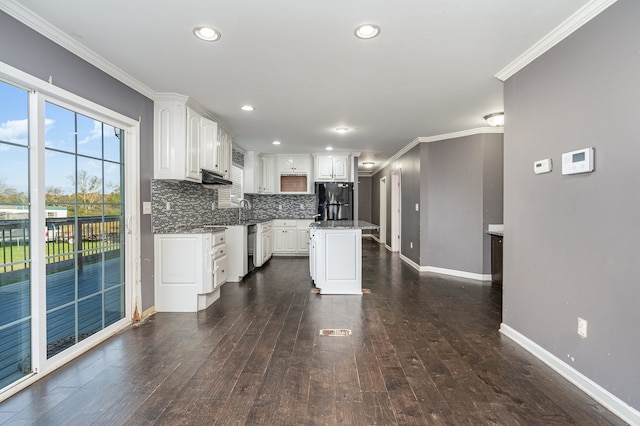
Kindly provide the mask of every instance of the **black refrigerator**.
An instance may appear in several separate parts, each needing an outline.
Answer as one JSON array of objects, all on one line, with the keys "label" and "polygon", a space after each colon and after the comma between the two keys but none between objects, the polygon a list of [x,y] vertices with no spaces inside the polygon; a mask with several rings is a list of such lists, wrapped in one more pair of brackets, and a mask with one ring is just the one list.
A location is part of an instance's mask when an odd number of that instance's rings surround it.
[{"label": "black refrigerator", "polygon": [[353,220],[353,183],[329,182],[315,182],[315,189],[317,212],[318,213],[317,220],[321,221],[332,220]]}]

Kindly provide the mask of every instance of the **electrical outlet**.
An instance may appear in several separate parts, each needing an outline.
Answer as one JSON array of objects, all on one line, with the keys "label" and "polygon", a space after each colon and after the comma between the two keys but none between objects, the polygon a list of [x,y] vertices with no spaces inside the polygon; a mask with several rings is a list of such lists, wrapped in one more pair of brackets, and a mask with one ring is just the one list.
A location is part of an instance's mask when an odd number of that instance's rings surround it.
[{"label": "electrical outlet", "polygon": [[413,246],[413,242],[410,242],[410,247],[412,250]]},{"label": "electrical outlet", "polygon": [[171,209],[171,204],[170,202],[166,202],[165,204],[165,208],[167,211]]},{"label": "electrical outlet", "polygon": [[211,206],[211,210],[215,210],[215,202],[212,202]]},{"label": "electrical outlet", "polygon": [[580,317],[578,317],[578,329],[577,331],[580,337],[585,338],[587,338],[587,327],[588,325],[587,320]]},{"label": "electrical outlet", "polygon": [[415,206],[415,211],[418,212],[419,210],[419,203],[416,203]]}]

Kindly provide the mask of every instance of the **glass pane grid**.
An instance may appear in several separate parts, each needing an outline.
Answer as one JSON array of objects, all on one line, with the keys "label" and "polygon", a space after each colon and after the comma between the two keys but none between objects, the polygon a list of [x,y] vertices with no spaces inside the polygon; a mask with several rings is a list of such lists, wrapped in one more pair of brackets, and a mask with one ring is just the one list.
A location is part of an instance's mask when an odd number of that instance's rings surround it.
[{"label": "glass pane grid", "polygon": [[28,92],[0,81],[0,251],[0,389],[31,372],[31,306],[30,273],[31,260],[29,246],[30,240],[29,231],[30,227],[29,208]]},{"label": "glass pane grid", "polygon": [[[79,114],[68,114],[66,109],[47,103],[47,118],[54,123],[62,122],[60,134],[48,133],[45,176],[47,191],[47,207],[55,217],[47,218],[47,227],[51,232],[48,242],[47,261],[55,261],[48,267],[47,286],[47,331],[47,356],[51,357],[124,317],[124,291],[113,290],[124,286],[123,259],[124,249],[121,231],[124,211],[120,189],[123,185],[124,168],[121,160],[123,132],[101,122]],[[55,212],[53,207],[63,211]]]}]

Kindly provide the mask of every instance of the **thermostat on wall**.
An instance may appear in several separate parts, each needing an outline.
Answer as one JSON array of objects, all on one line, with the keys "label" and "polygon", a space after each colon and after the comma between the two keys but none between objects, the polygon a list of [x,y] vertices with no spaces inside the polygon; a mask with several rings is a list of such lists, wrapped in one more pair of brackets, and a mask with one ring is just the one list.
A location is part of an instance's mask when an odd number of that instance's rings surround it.
[{"label": "thermostat on wall", "polygon": [[562,154],[562,174],[564,175],[584,173],[592,172],[594,169],[594,148],[590,147]]},{"label": "thermostat on wall", "polygon": [[536,161],[534,163],[534,173],[537,174],[547,173],[552,171],[552,161],[549,157],[549,159],[545,159]]}]

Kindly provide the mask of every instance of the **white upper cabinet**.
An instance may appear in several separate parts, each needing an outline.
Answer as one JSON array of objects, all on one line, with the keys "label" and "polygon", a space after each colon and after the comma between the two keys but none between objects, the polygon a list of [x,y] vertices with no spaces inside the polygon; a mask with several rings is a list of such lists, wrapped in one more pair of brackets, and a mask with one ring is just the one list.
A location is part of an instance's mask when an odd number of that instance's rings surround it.
[{"label": "white upper cabinet", "polygon": [[275,191],[275,158],[272,156],[259,154],[253,151],[246,151],[244,155],[244,193],[269,194],[273,194]]},{"label": "white upper cabinet", "polygon": [[315,175],[315,181],[349,181],[349,154],[334,154],[330,155],[318,154],[314,157],[316,158]]},{"label": "white upper cabinet", "polygon": [[166,93],[157,95],[154,105],[154,179],[183,180],[195,182],[202,182],[201,169],[203,168],[219,172],[228,178],[231,161],[231,135],[215,122],[206,117],[207,114],[188,105],[188,98],[178,94]]},{"label": "white upper cabinet", "polygon": [[244,193],[261,193],[262,175],[262,162],[259,154],[254,151],[246,151],[244,156],[243,179]]},{"label": "white upper cabinet", "polygon": [[272,194],[276,192],[275,186],[276,188],[275,158],[272,156],[266,156],[266,155],[261,158],[261,173],[262,178],[261,183],[261,193]]},{"label": "white upper cabinet", "polygon": [[232,138],[229,132],[221,126],[218,126],[217,131],[218,139],[217,137],[216,154],[216,162],[213,170],[221,174],[225,179],[230,179],[230,178],[232,147]]},{"label": "white upper cabinet", "polygon": [[303,174],[308,174],[310,171],[310,165],[311,163],[309,155],[290,155],[286,156],[278,156],[278,168],[280,173]]},{"label": "white upper cabinet", "polygon": [[187,135],[186,158],[186,178],[199,182],[202,180],[200,162],[200,153],[202,137],[202,117],[192,109],[187,107]]},{"label": "white upper cabinet", "polygon": [[208,118],[202,117],[201,120],[201,129],[200,152],[200,168],[208,170],[214,170],[216,162],[216,156],[217,152],[216,150],[217,132],[218,124]]}]

